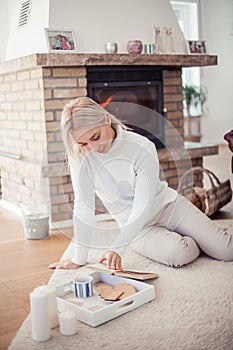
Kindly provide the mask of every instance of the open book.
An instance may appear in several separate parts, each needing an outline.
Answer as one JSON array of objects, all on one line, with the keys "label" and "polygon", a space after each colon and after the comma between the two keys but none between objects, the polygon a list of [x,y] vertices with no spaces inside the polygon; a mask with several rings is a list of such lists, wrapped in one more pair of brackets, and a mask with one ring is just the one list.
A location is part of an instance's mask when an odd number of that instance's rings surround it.
[{"label": "open book", "polygon": [[85,267],[98,271],[110,274],[116,276],[124,277],[129,278],[140,280],[145,280],[157,278],[160,276],[157,273],[144,271],[136,270],[112,270],[108,268],[107,267],[107,266],[101,263],[98,263],[94,264],[90,264],[85,266]]}]

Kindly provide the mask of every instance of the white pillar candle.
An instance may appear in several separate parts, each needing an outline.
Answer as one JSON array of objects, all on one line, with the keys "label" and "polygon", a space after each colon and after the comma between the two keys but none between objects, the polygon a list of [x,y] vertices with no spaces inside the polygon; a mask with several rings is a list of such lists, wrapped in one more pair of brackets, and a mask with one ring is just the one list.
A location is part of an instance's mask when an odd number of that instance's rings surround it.
[{"label": "white pillar candle", "polygon": [[68,336],[76,334],[77,330],[77,324],[75,312],[71,311],[65,311],[60,314],[59,313],[60,330],[60,334]]},{"label": "white pillar candle", "polygon": [[32,330],[32,338],[36,341],[45,341],[49,339],[50,337],[49,310],[48,312],[48,295],[43,291],[39,289],[41,288],[37,288],[32,292],[30,294],[31,318]]},{"label": "white pillar candle", "polygon": [[57,303],[55,291],[55,288],[51,286],[44,285],[39,287],[38,287],[48,295],[48,304],[49,316],[50,328],[55,328],[59,324],[57,307]]}]

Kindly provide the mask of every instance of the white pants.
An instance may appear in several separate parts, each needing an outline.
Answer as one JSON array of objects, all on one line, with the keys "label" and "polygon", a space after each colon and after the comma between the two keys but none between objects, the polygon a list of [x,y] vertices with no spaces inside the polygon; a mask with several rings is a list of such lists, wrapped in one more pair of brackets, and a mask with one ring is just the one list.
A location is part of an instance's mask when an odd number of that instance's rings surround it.
[{"label": "white pants", "polygon": [[200,249],[207,254],[212,257],[219,260],[229,261],[233,261],[233,232],[226,231],[217,225],[190,202],[185,197],[178,195],[177,200],[169,204],[159,213],[155,224],[144,229],[140,236],[133,242],[132,246],[134,250],[142,255],[161,263],[171,266],[178,267],[189,263],[196,259],[200,253]]}]

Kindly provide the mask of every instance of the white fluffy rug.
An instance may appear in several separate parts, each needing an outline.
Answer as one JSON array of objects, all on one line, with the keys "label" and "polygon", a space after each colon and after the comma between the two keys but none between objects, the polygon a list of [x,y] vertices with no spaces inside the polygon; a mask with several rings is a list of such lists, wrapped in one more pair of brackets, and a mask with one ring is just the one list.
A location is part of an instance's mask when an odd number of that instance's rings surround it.
[{"label": "white fluffy rug", "polygon": [[[128,248],[124,260],[124,267],[158,272],[160,277],[150,282],[154,284],[156,292],[155,300],[140,307],[96,328],[91,327],[78,321],[78,334],[68,337],[60,335],[58,327],[52,330],[52,337],[48,342],[38,343],[31,339],[31,329],[30,314],[26,319],[10,346],[10,350],[54,349],[59,350],[69,349],[96,350],[133,350],[137,349],[160,350],[233,350],[233,263],[217,261],[202,254],[195,262],[179,269],[166,267],[136,254]],[[62,283],[79,274],[84,274],[91,271],[85,268],[69,271],[56,270],[50,281],[51,286]],[[62,258],[72,257],[73,248],[72,242]],[[224,225],[224,222],[217,221]]]}]

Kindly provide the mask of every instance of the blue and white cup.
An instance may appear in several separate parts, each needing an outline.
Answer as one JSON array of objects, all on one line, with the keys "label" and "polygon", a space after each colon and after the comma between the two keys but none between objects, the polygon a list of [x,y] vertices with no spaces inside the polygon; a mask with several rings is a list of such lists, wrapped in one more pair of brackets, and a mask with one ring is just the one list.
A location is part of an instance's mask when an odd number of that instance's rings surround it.
[{"label": "blue and white cup", "polygon": [[70,282],[71,288],[73,290],[74,294],[77,298],[85,298],[93,296],[93,277],[91,276],[85,275],[87,276],[81,276],[77,277]]},{"label": "blue and white cup", "polygon": [[155,44],[145,44],[144,47],[144,53],[147,54],[154,54],[156,52],[156,48]]}]

